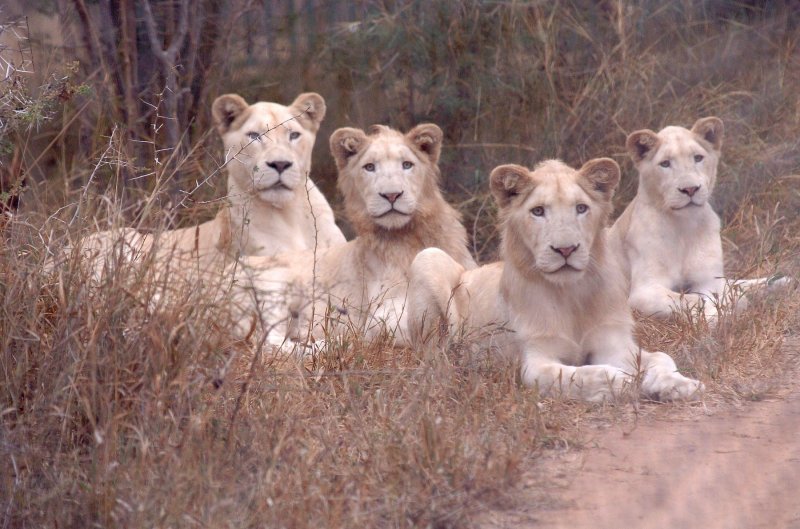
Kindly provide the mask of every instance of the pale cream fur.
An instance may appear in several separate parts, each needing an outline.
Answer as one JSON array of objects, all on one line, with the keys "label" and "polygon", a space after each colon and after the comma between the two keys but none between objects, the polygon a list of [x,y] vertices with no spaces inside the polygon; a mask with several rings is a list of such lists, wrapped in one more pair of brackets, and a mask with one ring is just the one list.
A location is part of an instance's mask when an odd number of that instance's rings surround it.
[{"label": "pale cream fur", "polygon": [[463,328],[480,348],[520,358],[523,382],[538,387],[543,394],[559,394],[571,398],[600,401],[613,397],[641,373],[641,392],[660,399],[683,399],[695,397],[703,385],[678,373],[674,361],[665,353],[641,351],[632,337],[633,321],[627,302],[625,278],[613,254],[606,249],[606,224],[612,207],[610,202],[619,179],[619,168],[613,160],[603,158],[590,161],[577,171],[554,159],[540,164],[532,171],[517,165],[498,166],[491,174],[491,187],[500,207],[503,261],[468,271],[437,247],[424,250],[413,261],[408,292],[409,330],[414,342],[421,345],[440,334]]},{"label": "pale cream fur", "polygon": [[[328,202],[310,178],[311,155],[317,132],[326,112],[324,99],[316,93],[303,93],[289,107],[271,102],[259,102],[249,105],[239,95],[227,94],[216,99],[211,109],[214,121],[225,148],[224,161],[227,172],[227,202],[214,219],[196,226],[162,232],[156,236],[140,233],[129,227],[93,234],[82,242],[83,251],[96,259],[95,270],[102,268],[108,258],[136,259],[156,248],[158,259],[184,269],[188,262],[202,270],[220,269],[225,257],[244,255],[270,256],[286,252],[327,247],[345,242]],[[121,253],[108,252],[113,248],[119,248]]]},{"label": "pale cream fur", "polygon": [[[438,162],[443,134],[435,124],[421,124],[404,134],[383,126],[372,127],[368,133],[358,129],[346,128],[336,130],[329,141],[339,172],[338,185],[343,195],[346,212],[357,234],[355,240],[318,252],[304,252],[281,256],[277,259],[251,258],[243,260],[244,268],[238,272],[239,288],[234,300],[245,307],[243,329],[247,327],[253,310],[258,307],[260,319],[272,332],[271,343],[280,343],[285,337],[305,342],[310,329],[314,340],[341,332],[341,325],[349,326],[371,338],[385,331],[393,334],[397,344],[407,343],[405,302],[409,268],[415,255],[427,246],[439,246],[463,266],[471,269],[475,264],[466,246],[467,237],[459,215],[443,198],[438,188],[439,176]],[[293,321],[285,323],[290,314]]]},{"label": "pale cream fur", "polygon": [[717,316],[719,308],[738,302],[742,309],[745,300],[740,298],[741,292],[768,283],[768,278],[725,282],[719,218],[708,202],[715,185],[723,138],[723,122],[714,116],[697,120],[691,130],[676,126],[667,127],[656,133],[649,130],[636,131],[627,138],[627,148],[639,173],[639,185],[637,195],[610,229],[610,242],[615,252],[620,255],[630,281],[630,306],[648,316],[667,317],[675,312],[700,311],[712,322]]}]

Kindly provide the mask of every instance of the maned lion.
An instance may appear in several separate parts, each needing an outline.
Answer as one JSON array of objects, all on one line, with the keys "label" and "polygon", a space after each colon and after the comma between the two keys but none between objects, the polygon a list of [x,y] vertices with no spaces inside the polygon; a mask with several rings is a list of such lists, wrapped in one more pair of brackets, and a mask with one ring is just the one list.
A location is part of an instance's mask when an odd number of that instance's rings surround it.
[{"label": "maned lion", "polygon": [[665,353],[640,351],[632,335],[634,323],[627,302],[625,278],[614,255],[606,249],[606,224],[612,209],[611,201],[620,177],[619,167],[611,158],[592,159],[577,171],[556,160],[542,162],[532,171],[518,165],[502,165],[491,171],[490,186],[500,208],[501,261],[469,271],[436,247],[423,250],[412,263],[408,293],[409,331],[414,342],[421,345],[433,335],[458,327],[482,337],[478,342],[520,358],[522,381],[538,387],[542,394],[559,394],[569,398],[600,402],[618,393],[641,373],[641,392],[663,400],[694,398],[703,385],[678,373],[674,361]]},{"label": "maned lion", "polygon": [[625,144],[639,173],[639,185],[637,195],[610,229],[610,241],[615,252],[619,254],[630,279],[629,306],[649,316],[668,317],[674,312],[701,310],[711,322],[717,317],[718,307],[728,302],[735,303],[739,293],[770,282],[768,278],[733,281],[729,285],[724,276],[719,218],[708,201],[715,185],[723,138],[723,121],[715,117],[706,117],[696,121],[691,130],[676,126],[669,126],[656,133],[650,130],[639,130],[629,135]]},{"label": "maned lion", "polygon": [[326,199],[308,176],[311,168],[311,154],[317,132],[326,112],[326,106],[322,97],[315,93],[303,93],[289,107],[271,102],[259,102],[249,105],[240,95],[228,94],[217,97],[212,106],[212,116],[225,148],[225,165],[228,174],[227,189],[227,203],[212,220],[196,226],[164,232],[155,236],[140,233],[131,228],[95,233],[82,243],[82,250],[96,261],[94,268],[97,276],[113,249],[119,249],[124,259],[133,260],[156,248],[160,259],[173,264],[176,257],[184,268],[186,259],[191,259],[191,264],[204,270],[221,266],[223,256],[254,255],[269,256],[291,251],[328,247],[346,241],[335,222],[333,213]]},{"label": "maned lion", "polygon": [[[441,248],[463,267],[472,268],[475,264],[466,246],[467,236],[459,215],[442,197],[438,185],[440,175],[438,166],[443,134],[435,124],[421,124],[404,134],[385,126],[373,126],[368,133],[354,128],[337,129],[330,138],[330,145],[338,170],[338,186],[343,196],[346,213],[357,235],[353,241],[313,254],[307,251],[276,258],[247,258],[239,275],[239,297],[252,313],[254,300],[266,325],[280,325],[269,342],[281,343],[284,338],[305,342],[310,329],[314,340],[324,335],[322,326],[344,324],[366,334],[369,339],[386,330],[393,333],[396,345],[406,344],[406,292],[409,268],[414,256],[429,245]],[[290,313],[295,319],[286,327],[281,323]],[[245,329],[250,319],[246,313],[242,319]]]}]

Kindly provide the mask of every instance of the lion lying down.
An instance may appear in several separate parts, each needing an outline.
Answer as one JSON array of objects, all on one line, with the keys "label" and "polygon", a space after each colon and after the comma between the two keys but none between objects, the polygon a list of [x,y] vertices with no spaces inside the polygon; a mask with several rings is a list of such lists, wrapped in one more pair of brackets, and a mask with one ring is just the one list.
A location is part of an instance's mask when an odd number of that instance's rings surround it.
[{"label": "lion lying down", "polygon": [[310,251],[281,256],[276,259],[253,257],[242,260],[244,267],[237,272],[237,289],[234,293],[233,304],[242,307],[241,330],[246,333],[255,313],[269,333],[271,344],[281,344],[285,338],[305,342],[309,335],[315,340],[342,332],[344,327],[364,333],[368,339],[387,331],[392,334],[397,344],[407,343],[406,318],[406,292],[409,268],[416,253],[429,246],[438,246],[464,268],[473,268],[475,264],[466,246],[467,237],[459,215],[443,198],[438,186],[442,131],[435,124],[420,124],[404,135],[385,126],[374,126],[366,133],[359,129],[341,128],[330,137],[330,147],[338,168],[338,186],[343,196],[347,215],[357,234],[354,240],[315,253]]},{"label": "lion lying down", "polygon": [[538,387],[543,394],[561,394],[570,398],[601,401],[615,395],[642,373],[641,392],[659,399],[685,399],[695,397],[702,389],[702,383],[682,376],[668,354],[641,351],[632,337],[633,319],[627,303],[626,280],[613,254],[607,251],[605,226],[612,208],[611,200],[620,177],[619,166],[612,160],[603,158],[589,161],[577,172],[556,159],[541,163],[532,171],[518,165],[503,165],[491,171],[491,189],[500,207],[503,261],[469,271],[437,247],[424,250],[413,260],[408,291],[409,332],[417,345],[439,333],[459,326],[483,336],[483,346],[492,345],[502,352],[520,356],[523,382]]},{"label": "lion lying down", "polygon": [[241,255],[273,255],[284,252],[325,247],[345,242],[345,238],[335,222],[333,213],[326,199],[308,176],[311,168],[311,154],[317,132],[326,112],[325,101],[316,93],[300,94],[290,106],[269,102],[260,102],[249,105],[239,95],[229,94],[218,97],[212,107],[213,118],[224,145],[227,174],[227,203],[212,220],[196,226],[168,231],[154,235],[141,233],[130,228],[95,233],[84,240],[81,247],[83,253],[89,257],[96,278],[102,277],[102,269],[120,257],[127,261],[137,261],[155,250],[159,269],[170,265],[177,273],[186,269],[221,270],[226,257]]},{"label": "lion lying down", "polygon": [[629,305],[644,314],[664,318],[676,312],[700,310],[712,321],[717,317],[718,307],[738,302],[743,307],[746,300],[737,298],[755,288],[770,284],[777,287],[788,283],[788,279],[773,280],[769,278],[729,281],[724,277],[719,218],[708,202],[715,184],[723,137],[723,122],[714,116],[697,120],[691,130],[675,126],[667,127],[657,133],[650,130],[640,130],[628,135],[626,145],[640,175],[637,195],[610,229],[610,241],[615,252],[620,255],[630,280]]}]

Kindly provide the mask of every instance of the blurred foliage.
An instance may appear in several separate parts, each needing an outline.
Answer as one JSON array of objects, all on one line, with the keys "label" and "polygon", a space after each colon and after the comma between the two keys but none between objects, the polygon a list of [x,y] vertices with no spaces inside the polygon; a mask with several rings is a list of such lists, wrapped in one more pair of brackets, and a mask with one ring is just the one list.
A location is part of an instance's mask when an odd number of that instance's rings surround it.
[{"label": "blurred foliage", "polygon": [[[133,91],[140,102],[136,120],[127,120],[123,95],[124,75],[111,71],[101,76],[89,76],[99,59],[82,47],[62,53],[80,56],[88,79],[99,96],[82,120],[101,139],[118,125],[139,131],[121,139],[120,154],[129,157],[135,184],[149,190],[166,173],[181,189],[192,189],[198,173],[214,171],[219,161],[217,144],[207,145],[211,101],[221,93],[238,92],[250,100],[291,101],[301,91],[317,91],[325,97],[329,109],[315,148],[313,177],[336,204],[335,170],[326,139],[335,128],[383,123],[405,130],[425,120],[437,123],[445,131],[446,143],[441,162],[444,188],[461,205],[476,240],[476,252],[490,258],[494,246],[492,203],[486,199],[486,177],[500,163],[532,164],[554,156],[576,166],[596,156],[615,156],[627,173],[617,200],[620,206],[628,201],[637,187],[623,148],[626,134],[641,128],[658,129],[668,124],[689,125],[702,115],[718,115],[726,122],[726,151],[718,201],[724,216],[730,217],[745,196],[758,191],[759,181],[744,175],[769,144],[778,146],[762,171],[791,171],[796,164],[796,141],[786,140],[798,130],[798,51],[800,11],[794,1],[763,2],[621,0],[542,2],[499,2],[479,0],[444,2],[365,0],[354,2],[330,0],[237,0],[223,5],[207,0],[190,9],[190,37],[177,53],[179,92],[177,117],[186,142],[199,148],[167,164],[169,149],[156,134],[166,120],[159,112],[163,83],[144,34],[141,5],[119,0],[104,5],[87,5],[89,20],[103,20],[103,8],[114,21],[128,9],[128,22],[136,25],[137,82]],[[166,47],[179,18],[178,2],[150,0],[155,12],[165,16],[158,29]],[[81,129],[75,126],[58,142],[70,143],[85,161],[97,157],[108,141],[70,141]],[[62,25],[81,27],[75,9],[56,10]],[[131,47],[118,28],[105,37],[120,52]],[[220,181],[199,192],[198,202],[220,194]],[[113,170],[95,182],[119,176]],[[69,173],[85,180],[88,171]],[[105,60],[106,68],[124,63]],[[133,140],[138,148],[124,147]]]}]

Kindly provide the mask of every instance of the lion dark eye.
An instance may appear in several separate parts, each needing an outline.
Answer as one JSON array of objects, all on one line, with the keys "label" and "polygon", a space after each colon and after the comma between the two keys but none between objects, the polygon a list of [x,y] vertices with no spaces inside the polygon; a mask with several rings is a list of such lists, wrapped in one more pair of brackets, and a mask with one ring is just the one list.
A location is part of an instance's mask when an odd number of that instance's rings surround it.
[{"label": "lion dark eye", "polygon": [[694,160],[696,163],[700,163],[704,158],[704,156],[699,154],[698,154],[694,156]]},{"label": "lion dark eye", "polygon": [[248,131],[247,136],[251,141],[260,141],[261,137],[261,134],[257,132],[249,132]]},{"label": "lion dark eye", "polygon": [[375,170],[375,165],[372,163],[368,163],[363,166],[363,169],[367,171],[368,172],[374,172]]},{"label": "lion dark eye", "polygon": [[403,169],[411,169],[414,165],[412,162],[408,161],[404,161],[402,164]]},{"label": "lion dark eye", "polygon": [[671,164],[670,161],[671,160],[665,160],[661,162],[660,161],[659,165],[664,168],[669,168]]},{"label": "lion dark eye", "polygon": [[531,213],[533,216],[540,217],[544,216],[545,212],[544,208],[542,206],[538,206],[531,209]]},{"label": "lion dark eye", "polygon": [[290,131],[289,138],[290,140],[294,140],[300,137],[300,133],[296,131],[292,131],[291,133]]},{"label": "lion dark eye", "polygon": [[576,206],[576,210],[578,214],[582,214],[587,212],[589,208],[589,206],[585,204],[581,203]]}]

